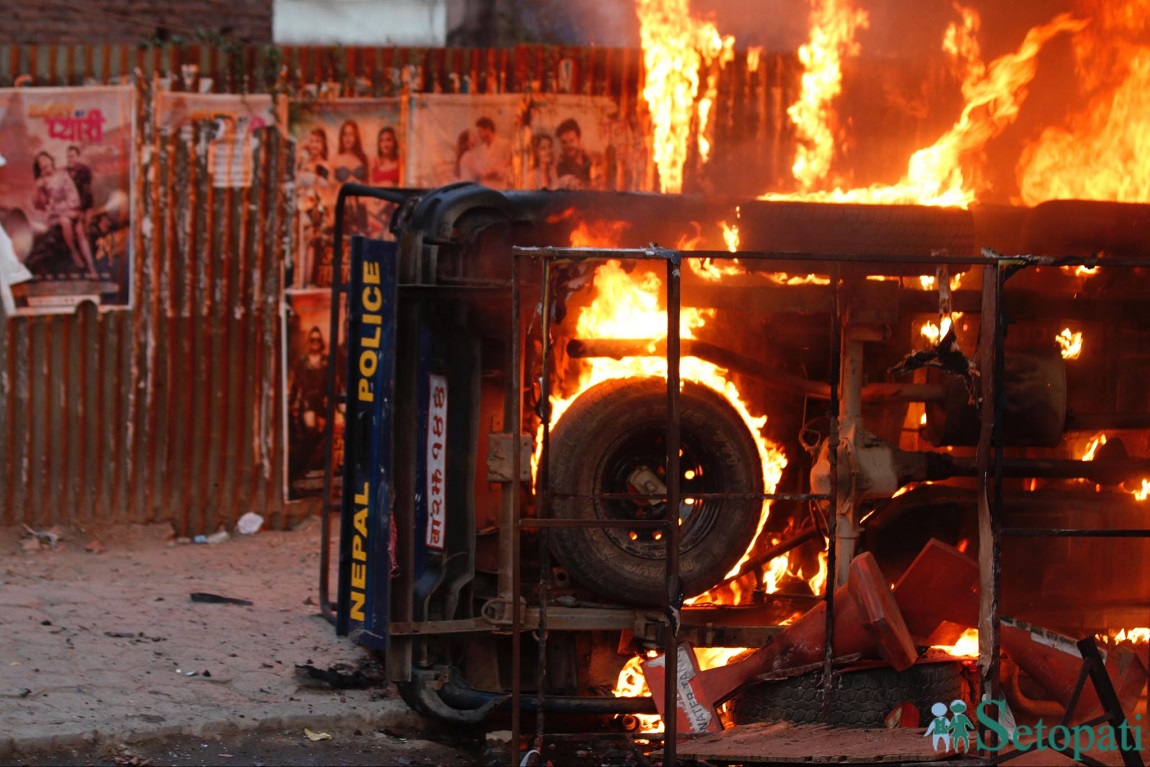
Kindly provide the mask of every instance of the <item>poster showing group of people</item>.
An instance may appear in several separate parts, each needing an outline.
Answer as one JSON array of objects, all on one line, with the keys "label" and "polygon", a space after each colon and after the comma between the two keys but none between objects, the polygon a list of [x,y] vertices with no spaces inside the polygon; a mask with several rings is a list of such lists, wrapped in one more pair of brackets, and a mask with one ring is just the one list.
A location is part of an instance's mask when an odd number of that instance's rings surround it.
[{"label": "poster showing group of people", "polygon": [[[399,99],[355,99],[292,104],[290,108],[290,128],[296,144],[295,195],[297,219],[297,249],[288,283],[296,289],[328,288],[332,285],[336,201],[342,183],[356,183],[382,187],[404,186],[404,152],[407,145],[403,108]],[[382,200],[351,198],[345,202],[344,235],[362,234],[376,238],[390,238],[389,223],[394,206]],[[347,250],[345,246],[344,283],[347,277]]]},{"label": "poster showing group of people", "polygon": [[72,312],[81,302],[90,301],[101,308],[127,308],[130,304],[131,255],[130,246],[130,175],[132,144],[133,88],[113,87],[0,89],[0,295],[7,313],[23,314]]},{"label": "poster showing group of people", "polygon": [[[347,358],[343,338],[330,339],[330,288],[334,279],[335,212],[339,189],[345,182],[396,188],[405,184],[404,162],[406,114],[400,99],[346,99],[292,103],[289,108],[289,128],[296,147],[295,178],[296,245],[291,266],[286,272],[285,323],[288,446],[286,462],[286,494],[289,501],[322,494],[329,395],[328,367],[336,365],[337,389],[342,385]],[[349,276],[349,237],[356,234],[390,239],[389,225],[394,206],[382,200],[353,198],[346,200],[342,225],[344,240],[341,282],[347,283]],[[336,482],[342,462],[342,412],[337,411],[332,426]]]},{"label": "poster showing group of people", "polygon": [[[633,189],[638,178],[629,128],[616,117],[617,105],[609,98],[580,95],[454,94],[419,94],[406,99],[342,99],[299,102],[289,105],[289,130],[296,147],[295,170],[296,250],[287,276],[285,358],[288,447],[286,462],[287,498],[293,500],[322,494],[325,448],[323,439],[329,397],[326,369],[334,363],[340,383],[345,376],[342,338],[330,339],[330,290],[334,277],[335,206],[341,184],[352,182],[379,187],[431,188],[459,181],[471,181],[496,189]],[[383,200],[346,198],[342,230],[346,239],[355,233],[388,240],[394,205]],[[342,413],[336,413],[333,429],[338,467],[342,441]],[[348,283],[350,247],[344,239],[341,283]]]},{"label": "poster showing group of people", "polygon": [[630,130],[616,118],[617,104],[608,98],[574,95],[529,96],[510,94],[472,95],[430,94],[415,96],[412,111],[412,135],[419,136],[419,144],[409,155],[411,186],[430,188],[457,181],[471,181],[497,189],[612,189],[631,188],[631,184],[620,180],[630,152]]}]

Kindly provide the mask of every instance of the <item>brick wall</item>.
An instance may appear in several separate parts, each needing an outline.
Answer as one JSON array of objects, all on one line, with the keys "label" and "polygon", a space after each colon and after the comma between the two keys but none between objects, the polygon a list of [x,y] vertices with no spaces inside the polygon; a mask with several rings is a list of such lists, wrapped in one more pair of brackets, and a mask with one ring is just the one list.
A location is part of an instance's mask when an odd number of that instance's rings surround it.
[{"label": "brick wall", "polygon": [[177,38],[192,42],[199,40],[270,43],[272,39],[272,0],[6,0],[0,25],[0,44],[79,44],[136,43]]}]

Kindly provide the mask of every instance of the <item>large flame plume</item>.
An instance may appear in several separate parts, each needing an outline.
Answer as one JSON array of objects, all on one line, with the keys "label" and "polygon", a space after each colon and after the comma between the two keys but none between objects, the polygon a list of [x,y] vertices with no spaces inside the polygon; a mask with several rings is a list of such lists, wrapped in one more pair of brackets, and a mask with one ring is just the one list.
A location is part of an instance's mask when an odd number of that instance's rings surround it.
[{"label": "large flame plume", "polygon": [[714,61],[725,62],[732,57],[734,38],[721,36],[714,24],[691,18],[688,0],[637,0],[636,7],[640,22],[641,42],[644,54],[645,78],[643,93],[650,114],[654,160],[659,172],[660,188],[662,192],[679,193],[683,185],[683,170],[687,159],[693,122],[698,113],[700,153],[704,160],[709,151],[708,128],[715,81],[710,80],[701,102],[696,104],[700,86],[700,69]]},{"label": "large flame plume", "polygon": [[1048,127],[1023,153],[1018,164],[1018,181],[1022,201],[1031,206],[1050,199],[1084,199],[1142,203],[1150,199],[1150,175],[1146,171],[1150,150],[1150,44],[1150,0],[1130,0],[1119,3],[1096,0],[1083,0],[1079,6],[1095,20],[1090,29],[1073,39],[1078,77],[1071,87],[1081,87],[1084,96],[1070,101],[1082,105],[1060,125]]},{"label": "large flame plume", "polygon": [[818,0],[811,9],[809,42],[799,48],[799,57],[805,68],[800,97],[788,110],[788,115],[795,125],[798,142],[792,172],[803,191],[810,191],[825,180],[830,170],[836,144],[834,101],[842,91],[842,60],[844,56],[857,54],[859,49],[855,37],[857,29],[867,26],[868,17],[865,11],[855,9],[849,0]]},{"label": "large flame plume", "polygon": [[1026,88],[1037,71],[1036,57],[1048,41],[1059,34],[1079,32],[1089,23],[1062,13],[1046,24],[1031,29],[1017,50],[983,66],[975,37],[979,25],[977,12],[962,8],[962,24],[951,24],[944,39],[944,49],[958,60],[965,74],[962,89],[965,102],[961,115],[951,128],[932,145],[911,154],[905,174],[897,184],[813,192],[802,194],[766,194],[762,199],[803,199],[820,202],[902,204],[967,207],[975,200],[977,192],[964,168],[964,163],[984,148],[987,142],[1016,120],[1026,95]]}]

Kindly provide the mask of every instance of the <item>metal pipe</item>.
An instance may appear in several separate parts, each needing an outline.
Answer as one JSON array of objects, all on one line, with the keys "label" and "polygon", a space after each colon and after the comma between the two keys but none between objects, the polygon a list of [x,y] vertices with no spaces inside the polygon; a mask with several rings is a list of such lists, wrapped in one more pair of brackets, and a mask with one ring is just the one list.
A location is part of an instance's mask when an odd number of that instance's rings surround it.
[{"label": "metal pipe", "polygon": [[[861,406],[862,402],[861,393],[863,377],[863,344],[848,337],[849,324],[843,328],[841,381],[842,397],[839,413],[840,440],[845,440],[848,458],[858,455],[858,439],[862,424]],[[849,485],[845,497],[840,500],[834,522],[834,545],[839,548],[837,555],[837,571],[832,571],[834,587],[846,585],[860,532],[856,518],[859,497],[856,488],[857,470],[852,462]],[[832,485],[838,481],[837,475],[832,475]]]},{"label": "metal pipe", "polygon": [[[727,492],[704,492],[700,493],[683,493],[681,498],[694,498],[704,500],[720,499],[801,501],[814,500],[829,500],[830,495],[795,493],[749,493]],[[599,500],[630,500],[641,501],[645,500],[662,501],[666,500],[666,495],[617,492],[615,493],[596,493],[586,494],[564,493],[552,493],[552,499],[567,500],[577,498]],[[926,479],[942,478],[933,476]],[[533,524],[539,520],[531,520]],[[660,520],[658,524],[666,524]],[[573,520],[561,520],[567,522]]]},{"label": "metal pipe", "polygon": [[[1096,484],[1112,485],[1131,480],[1135,481],[1150,474],[1150,459],[1135,459],[1129,458],[1093,460],[1004,458],[1000,461],[1003,476],[1033,478],[1086,479]],[[941,479],[957,476],[978,476],[979,470],[977,459],[965,458],[950,458],[942,474],[931,479]]]},{"label": "metal pipe", "polygon": [[[680,279],[681,261],[676,253],[667,259],[667,397],[668,413],[666,435],[667,448],[668,508],[675,511],[679,508],[680,494],[680,462],[679,449],[681,438],[680,407],[680,336],[681,290]],[[679,620],[678,613],[682,606],[683,588],[681,584],[679,556],[680,532],[676,514],[667,519],[666,563],[669,627],[666,655],[666,675],[664,712],[664,760],[666,764],[677,765],[676,738],[678,699],[679,658],[677,633]]]},{"label": "metal pipe", "polygon": [[[508,421],[511,425],[512,443],[512,482],[504,486],[504,491],[509,497],[502,498],[499,537],[499,561],[509,563],[509,573],[499,569],[499,591],[501,595],[510,592],[512,620],[512,695],[518,701],[522,684],[519,660],[522,652],[522,628],[520,563],[520,489],[519,478],[521,456],[517,445],[522,426],[523,364],[521,350],[523,333],[519,289],[520,260],[518,254],[512,254],[512,289],[511,336],[509,355],[507,391],[505,395],[505,409],[510,411]],[[521,727],[520,708],[517,704],[511,714],[511,743],[516,744],[512,752],[517,751]]]},{"label": "metal pipe", "polygon": [[1150,528],[1138,529],[1084,529],[1078,528],[1066,529],[1004,528],[999,531],[1000,536],[1027,537],[1088,537],[1111,538],[1150,538]]},{"label": "metal pipe", "polygon": [[[542,432],[540,458],[537,476],[540,502],[539,517],[544,518],[551,514],[550,475],[550,443],[551,411],[549,397],[550,389],[551,325],[553,296],[551,262],[545,260],[542,265],[542,293],[541,297],[542,327],[541,391],[540,406],[542,413]],[[542,739],[544,723],[543,717],[544,707],[542,702],[545,695],[547,634],[546,619],[548,576],[550,572],[547,529],[543,528],[538,534],[539,588],[538,626],[537,630],[538,644],[536,679],[537,694],[536,727],[536,739]],[[516,443],[514,450],[519,450]]]},{"label": "metal pipe", "polygon": [[[831,478],[837,478],[839,454],[839,408],[840,347],[842,340],[841,306],[842,282],[840,271],[836,266],[833,277],[832,305],[829,320],[832,339],[830,357],[828,418],[829,424],[827,440],[829,444],[828,459]],[[828,578],[824,587],[825,613],[825,641],[824,645],[822,719],[824,723],[829,722],[832,706],[832,680],[834,653],[834,619],[835,607],[833,579],[829,576],[837,570],[836,547],[829,541],[827,565]],[[830,484],[830,500],[828,504],[827,530],[829,535],[831,521],[836,518],[838,510],[838,482],[833,480]]]},{"label": "metal pipe", "polygon": [[[826,399],[830,396],[830,384],[779,371],[758,360],[744,356],[708,342],[685,338],[681,343],[682,356],[697,357],[733,372],[755,378],[772,387],[804,396]],[[643,339],[571,339],[567,345],[567,355],[574,358],[605,357],[615,359],[652,356],[664,352],[666,342]],[[947,393],[946,386],[931,384],[874,383],[861,388],[862,401],[873,402],[907,401],[912,402],[946,402]]]},{"label": "metal pipe", "polygon": [[998,521],[999,506],[991,500],[993,481],[991,475],[1000,456],[995,447],[995,421],[999,405],[1000,377],[1002,373],[1001,344],[1003,315],[1000,303],[1002,282],[1000,267],[997,263],[984,268],[979,364],[981,371],[980,432],[976,455],[978,488],[977,493],[979,549],[979,639],[980,699],[998,700],[1000,638],[999,623],[1000,577]]},{"label": "metal pipe", "polygon": [[[763,251],[740,251],[735,253],[725,250],[700,250],[686,252],[693,259],[728,259],[736,257],[743,261],[785,261],[838,262],[860,264],[922,264],[927,261],[931,264],[987,265],[997,263],[1001,256],[983,248],[983,255],[957,256],[933,253],[928,259],[921,255],[884,255],[832,254],[812,252]],[[662,248],[627,249],[623,248],[569,248],[568,247],[515,247],[516,251],[525,255],[545,259],[596,260],[610,259],[623,260],[667,260],[671,254],[681,258],[680,252]],[[1098,258],[1072,258],[1026,255],[1011,256],[1011,260],[1030,265],[1042,266],[1101,265]],[[1150,266],[1150,259],[1123,259],[1122,266]]]}]

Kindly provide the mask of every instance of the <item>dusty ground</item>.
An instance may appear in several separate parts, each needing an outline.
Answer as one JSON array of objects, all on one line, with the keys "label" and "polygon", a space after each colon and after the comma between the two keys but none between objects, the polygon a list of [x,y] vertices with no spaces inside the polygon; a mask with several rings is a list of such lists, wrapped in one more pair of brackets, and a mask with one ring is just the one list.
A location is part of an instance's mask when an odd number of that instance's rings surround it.
[{"label": "dusty ground", "polygon": [[[366,653],[337,635],[318,610],[319,521],[311,518],[300,530],[232,537],[218,544],[176,544],[167,525],[127,526],[85,531],[62,529],[55,545],[35,542],[22,527],[0,530],[0,724],[0,764],[139,763],[151,758],[153,764],[476,764],[482,753],[482,735],[436,731],[384,688],[339,690],[298,676],[297,664],[326,669],[343,664],[372,670]],[[192,602],[194,591],[250,600],[251,606]],[[331,740],[310,741],[304,730],[333,735]]]},{"label": "dusty ground", "polygon": [[[341,691],[298,675],[296,666],[355,668],[372,675],[378,672],[365,652],[334,632],[317,608],[320,523],[313,517],[296,531],[234,535],[219,544],[177,544],[166,525],[122,526],[98,530],[60,530],[56,544],[39,543],[20,527],[0,530],[0,764],[29,765],[381,765],[479,765],[512,763],[497,734],[436,726],[412,714],[393,692],[380,685]],[[618,733],[569,738],[548,734],[544,755],[556,765],[633,765],[641,762]],[[251,605],[196,603],[189,596],[198,592],[249,600]],[[1060,757],[1032,752],[1016,760],[1020,764],[1070,763]],[[1150,759],[1145,697],[1138,709],[1144,734],[1144,759]],[[1094,753],[1106,764],[1121,764],[1116,753]],[[311,740],[306,731],[331,738]],[[525,733],[534,728],[527,716]]]}]

